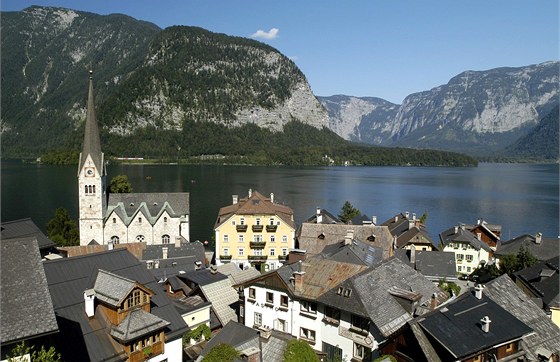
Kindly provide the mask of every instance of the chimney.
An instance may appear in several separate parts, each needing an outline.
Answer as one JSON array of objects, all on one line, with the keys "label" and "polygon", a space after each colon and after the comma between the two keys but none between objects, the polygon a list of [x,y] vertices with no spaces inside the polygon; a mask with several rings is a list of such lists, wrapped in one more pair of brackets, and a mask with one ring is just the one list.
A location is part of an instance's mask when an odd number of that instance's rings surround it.
[{"label": "chimney", "polygon": [[405,217],[408,219],[410,214],[407,210],[405,213]]},{"label": "chimney", "polygon": [[430,310],[432,310],[436,309],[438,304],[437,299],[437,294],[435,293],[433,293],[431,297],[430,304]]},{"label": "chimney", "polygon": [[238,195],[232,195],[232,204],[237,204],[238,202]]},{"label": "chimney", "polygon": [[408,222],[408,228],[409,230],[413,228],[414,227],[416,222],[415,221],[414,219],[409,219]]},{"label": "chimney", "polygon": [[415,222],[416,218],[416,213],[413,213],[412,216],[412,218]]},{"label": "chimney", "polygon": [[260,360],[260,351],[258,348],[254,347],[249,347],[241,352],[241,356],[243,361],[252,362],[259,362]]},{"label": "chimney", "polygon": [[410,263],[415,265],[416,259],[416,248],[413,244],[410,249]]},{"label": "chimney", "polygon": [[271,203],[274,203],[274,193],[270,193],[270,199]]},{"label": "chimney", "polygon": [[252,195],[252,191],[251,187],[248,191],[248,197],[250,198]]},{"label": "chimney", "polygon": [[487,315],[480,320],[482,327],[481,325],[482,330],[486,333],[488,333],[490,329],[490,325],[491,321]]},{"label": "chimney", "polygon": [[482,299],[483,286],[481,284],[477,284],[474,289],[475,289],[475,297],[480,300],[481,299]]},{"label": "chimney", "polygon": [[317,224],[321,224],[322,222],[322,217],[321,208],[319,207],[317,207],[316,212],[316,222]]},{"label": "chimney", "polygon": [[168,247],[162,247],[162,257],[163,259],[167,259],[168,257]]},{"label": "chimney", "polygon": [[542,242],[542,233],[538,232],[535,236],[535,243],[540,245]]},{"label": "chimney", "polygon": [[459,228],[460,227],[456,226],[454,228],[454,233],[457,234],[459,230]]},{"label": "chimney", "polygon": [[373,215],[375,216],[372,216],[372,224],[375,225],[377,224],[377,216]]},{"label": "chimney", "polygon": [[464,232],[465,228],[465,224],[461,224],[460,226],[462,231],[463,230]]},{"label": "chimney", "polygon": [[200,270],[202,265],[202,262],[200,261],[196,261],[195,264],[195,270]]},{"label": "chimney", "polygon": [[88,289],[84,291],[84,293],[85,311],[88,318],[90,318],[94,317],[95,309],[95,293],[94,289]]},{"label": "chimney", "polygon": [[113,241],[109,241],[108,244],[108,250],[113,250],[114,246]]},{"label": "chimney", "polygon": [[352,245],[353,235],[353,230],[347,230],[346,235],[344,239],[344,245]]},{"label": "chimney", "polygon": [[176,248],[180,248],[181,246],[181,239],[180,237],[176,237],[175,240],[175,246]]},{"label": "chimney", "polygon": [[298,270],[293,273],[294,283],[294,288],[296,292],[297,293],[301,293],[301,292],[303,288],[303,284],[304,280],[303,280],[305,272],[303,270],[303,264],[301,260],[297,262],[297,269]]},{"label": "chimney", "polygon": [[396,221],[397,223],[399,218],[397,214],[394,219],[395,224],[396,223]]},{"label": "chimney", "polygon": [[210,269],[211,274],[215,274],[219,271],[217,271],[217,267],[216,265],[212,265],[211,264]]}]

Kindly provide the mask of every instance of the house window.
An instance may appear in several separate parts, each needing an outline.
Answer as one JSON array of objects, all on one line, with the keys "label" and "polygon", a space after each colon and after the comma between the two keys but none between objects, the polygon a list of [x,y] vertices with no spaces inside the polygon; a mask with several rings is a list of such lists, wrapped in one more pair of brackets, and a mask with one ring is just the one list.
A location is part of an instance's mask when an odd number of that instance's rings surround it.
[{"label": "house window", "polygon": [[256,292],[255,288],[249,288],[249,298],[254,299],[256,298]]},{"label": "house window", "polygon": [[471,271],[471,267],[469,267],[471,266],[467,267],[467,272],[470,273]]},{"label": "house window", "polygon": [[279,319],[278,320],[278,330],[283,332],[287,332],[287,322],[285,320]]},{"label": "house window", "polygon": [[369,320],[365,318],[352,314],[351,321],[351,328],[355,329],[355,330],[367,332],[369,329]]},{"label": "house window", "polygon": [[244,237],[241,233],[238,238],[239,243],[243,243],[244,241]]},{"label": "house window", "polygon": [[131,293],[130,293],[127,299],[128,308],[131,308],[140,304],[141,302],[141,296],[142,292],[139,290],[135,290]]},{"label": "house window", "polygon": [[262,242],[263,240],[262,235],[258,234],[257,234],[253,236],[254,242]]},{"label": "house window", "polygon": [[282,241],[283,243],[287,243],[288,241],[288,239],[286,235],[283,235],[282,237]]},{"label": "house window", "polygon": [[466,261],[468,262],[472,262],[473,260],[473,255],[466,255]]},{"label": "house window", "polygon": [[457,261],[462,261],[464,259],[464,255],[462,254],[457,254],[456,257]]},{"label": "house window", "polygon": [[259,226],[260,224],[260,218],[256,218],[256,225]]},{"label": "house window", "polygon": [[228,256],[229,254],[229,248],[224,248],[223,250],[223,254],[224,256]]},{"label": "house window", "polygon": [[232,220],[232,225],[235,226],[236,224],[235,220]]},{"label": "house window", "polygon": [[261,326],[262,324],[262,314],[260,313],[255,312],[254,317],[254,322],[255,326]]},{"label": "house window", "polygon": [[317,305],[316,303],[303,300],[302,300],[300,304],[300,310],[304,312],[315,314],[316,314],[317,310]]},{"label": "house window", "polygon": [[340,310],[336,308],[328,307],[330,306],[325,306],[325,317],[327,317],[335,321],[340,321]]},{"label": "house window", "polygon": [[240,225],[244,225],[244,223],[245,221],[243,217],[241,217],[240,220]]},{"label": "house window", "polygon": [[270,225],[274,225],[274,218],[270,218]]},{"label": "house window", "polygon": [[139,235],[137,236],[136,237],[136,241],[139,242],[143,242],[145,238],[143,235]]},{"label": "house window", "polygon": [[263,250],[261,249],[256,249],[253,251],[253,255],[258,256],[262,256],[263,254]]},{"label": "house window", "polygon": [[147,265],[147,269],[153,269],[153,261],[148,261],[146,263]]},{"label": "house window", "polygon": [[227,234],[223,236],[223,242],[227,243],[228,241],[229,243],[229,237]]},{"label": "house window", "polygon": [[305,328],[300,328],[300,337],[309,341],[315,341],[315,331]]},{"label": "house window", "polygon": [[170,236],[168,235],[163,235],[162,238],[162,243],[165,244],[169,244],[170,242]]},{"label": "house window", "polygon": [[286,248],[282,248],[282,255],[285,256],[287,255],[287,249]]},{"label": "house window", "polygon": [[273,304],[274,302],[274,293],[270,292],[266,292],[266,302],[269,303]]},{"label": "house window", "polygon": [[116,218],[112,218],[112,222],[115,223],[116,223]]},{"label": "house window", "polygon": [[275,256],[275,249],[273,248],[271,248],[269,252],[270,257],[271,256]]},{"label": "house window", "polygon": [[514,351],[515,344],[514,343],[510,343],[506,345],[506,352],[509,352],[507,353]]},{"label": "house window", "polygon": [[140,216],[138,219],[138,223],[142,223],[142,219]]},{"label": "house window", "polygon": [[164,222],[166,223],[168,221],[167,217],[164,217]]},{"label": "house window", "polygon": [[365,360],[370,360],[370,357],[371,351],[366,347],[357,343],[354,343],[354,351],[353,355],[356,359]]},{"label": "house window", "polygon": [[244,250],[243,248],[239,248],[238,251],[238,255],[240,256],[244,256]]},{"label": "house window", "polygon": [[480,355],[476,355],[478,356],[474,357],[473,362],[482,362],[482,354]]},{"label": "house window", "polygon": [[283,307],[288,307],[288,296],[284,295],[281,295],[280,298],[280,305]]},{"label": "house window", "polygon": [[275,235],[271,235],[270,238],[270,242],[273,243],[275,242]]}]

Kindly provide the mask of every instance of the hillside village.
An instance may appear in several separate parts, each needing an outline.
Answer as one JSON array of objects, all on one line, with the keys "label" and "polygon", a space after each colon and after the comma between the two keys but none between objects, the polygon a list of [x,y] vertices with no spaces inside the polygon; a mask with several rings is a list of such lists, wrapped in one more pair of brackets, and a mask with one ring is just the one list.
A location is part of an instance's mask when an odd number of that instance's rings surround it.
[{"label": "hillside village", "polygon": [[235,350],[239,361],[284,361],[295,339],[309,347],[317,361],[557,361],[560,357],[559,240],[538,235],[520,235],[508,240],[502,238],[501,227],[481,219],[450,226],[433,240],[418,214],[404,211],[385,221],[364,215],[346,217],[318,207],[300,226],[295,224],[293,209],[275,202],[274,194],[250,189],[246,195],[232,195],[232,202],[216,211],[214,250],[207,250],[202,243],[190,240],[189,193],[145,193],[111,194],[107,192],[107,171],[94,109],[93,76],[90,72],[85,134],[78,172],[80,246],[57,247],[30,219],[1,222],[1,360],[33,354],[25,347],[53,347],[64,361],[211,361],[212,351],[227,344]]}]

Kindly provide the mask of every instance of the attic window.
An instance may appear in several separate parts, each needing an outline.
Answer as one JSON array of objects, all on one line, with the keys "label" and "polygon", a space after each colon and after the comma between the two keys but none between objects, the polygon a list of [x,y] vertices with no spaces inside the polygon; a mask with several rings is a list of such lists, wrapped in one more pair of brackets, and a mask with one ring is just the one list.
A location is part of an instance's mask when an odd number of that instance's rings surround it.
[{"label": "attic window", "polygon": [[322,240],[325,239],[325,235],[326,234],[322,233],[320,234],[319,234],[318,238]]},{"label": "attic window", "polygon": [[134,205],[135,204],[131,202],[129,205],[129,206],[133,207]]},{"label": "attic window", "polygon": [[158,206],[158,204],[159,203],[155,202],[154,201],[153,206]]},{"label": "attic window", "polygon": [[373,242],[375,241],[376,237],[374,234],[370,234],[372,235],[368,236],[367,240]]},{"label": "attic window", "polygon": [[341,295],[343,294],[343,290],[345,290],[341,287],[339,287],[337,291],[337,295]]},{"label": "attic window", "polygon": [[344,297],[348,297],[347,298],[351,296],[351,294],[352,290],[348,288],[349,289],[344,289]]}]

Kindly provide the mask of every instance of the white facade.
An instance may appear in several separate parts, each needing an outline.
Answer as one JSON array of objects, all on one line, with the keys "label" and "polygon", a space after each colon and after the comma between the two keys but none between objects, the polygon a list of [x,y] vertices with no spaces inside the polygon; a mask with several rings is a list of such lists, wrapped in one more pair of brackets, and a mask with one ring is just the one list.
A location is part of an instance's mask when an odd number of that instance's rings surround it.
[{"label": "white facade", "polygon": [[478,250],[469,244],[471,243],[453,241],[446,245],[443,250],[445,252],[451,252],[455,254],[456,265],[457,267],[456,272],[462,274],[469,274],[475,271],[479,267],[481,262],[488,263],[490,256],[488,252],[482,248]]},{"label": "white facade", "polygon": [[163,361],[174,362],[182,362],[183,349],[182,346],[182,337],[174,340],[165,342],[164,353],[153,357],[148,360],[150,362],[159,362]]},{"label": "white facade", "polygon": [[98,170],[93,161],[90,154],[88,155],[82,167],[79,171],[78,178],[79,212],[80,245],[86,245],[94,240],[100,244],[103,239],[103,226],[104,200],[106,200],[106,191],[104,170]]},{"label": "white facade", "polygon": [[370,352],[378,348],[378,344],[369,331],[358,331],[352,327],[352,314],[338,309],[339,318],[325,318],[325,312],[328,307],[322,304],[300,300],[294,300],[285,292],[261,287],[254,285],[244,289],[245,302],[243,311],[244,323],[247,327],[270,329],[286,332],[299,339],[305,340],[315,349],[324,351],[324,342],[340,350],[342,360],[361,359],[366,350]]}]

